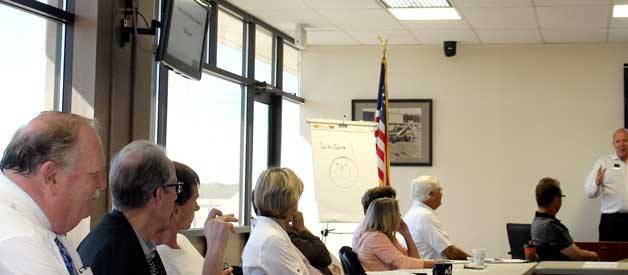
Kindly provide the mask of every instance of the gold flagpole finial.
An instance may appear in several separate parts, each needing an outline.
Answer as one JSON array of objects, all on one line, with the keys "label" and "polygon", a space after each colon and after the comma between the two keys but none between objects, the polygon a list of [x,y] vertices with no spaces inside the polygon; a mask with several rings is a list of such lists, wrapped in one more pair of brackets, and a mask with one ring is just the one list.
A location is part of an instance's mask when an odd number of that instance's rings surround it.
[{"label": "gold flagpole finial", "polygon": [[379,37],[378,35],[378,39],[380,42],[381,47],[382,45],[383,50],[383,54],[385,57],[386,53],[387,46],[389,39],[386,38],[380,35]]}]

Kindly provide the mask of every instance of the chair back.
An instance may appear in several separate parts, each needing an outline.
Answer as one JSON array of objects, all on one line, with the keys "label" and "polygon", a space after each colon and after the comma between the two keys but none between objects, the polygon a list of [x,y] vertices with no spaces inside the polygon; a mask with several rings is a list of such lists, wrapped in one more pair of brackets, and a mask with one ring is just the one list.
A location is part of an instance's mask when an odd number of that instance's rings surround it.
[{"label": "chair back", "polygon": [[531,239],[531,224],[525,224],[507,223],[507,231],[508,239],[510,247],[510,252],[512,259],[525,259],[524,244],[528,243]]},{"label": "chair back", "polygon": [[342,266],[345,275],[367,275],[360,263],[356,253],[352,251],[351,247],[343,246],[339,252],[340,259]]}]

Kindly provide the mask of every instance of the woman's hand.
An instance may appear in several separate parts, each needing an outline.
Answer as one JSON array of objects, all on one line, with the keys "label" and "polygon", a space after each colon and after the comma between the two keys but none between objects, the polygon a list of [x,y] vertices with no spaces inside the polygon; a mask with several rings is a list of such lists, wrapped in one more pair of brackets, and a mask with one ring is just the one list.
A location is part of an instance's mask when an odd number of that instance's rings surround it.
[{"label": "woman's hand", "polygon": [[411,234],[407,225],[402,219],[397,230],[403,237],[405,242],[406,242],[406,246],[408,250],[408,256],[416,258],[420,258],[419,253],[417,249]]},{"label": "woman's hand", "polygon": [[398,232],[402,234],[402,235],[409,234],[409,229],[405,221],[401,220],[398,228]]},{"label": "woman's hand", "polygon": [[292,227],[296,232],[300,233],[307,230],[304,224],[304,221],[303,216],[301,212],[297,211],[293,217],[292,218],[291,223],[290,223]]}]

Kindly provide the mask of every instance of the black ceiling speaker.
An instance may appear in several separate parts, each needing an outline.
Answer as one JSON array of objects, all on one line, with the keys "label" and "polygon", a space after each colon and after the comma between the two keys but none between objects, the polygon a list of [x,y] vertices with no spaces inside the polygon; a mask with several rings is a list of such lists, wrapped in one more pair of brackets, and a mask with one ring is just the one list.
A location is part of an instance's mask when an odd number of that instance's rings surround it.
[{"label": "black ceiling speaker", "polygon": [[455,41],[444,41],[443,43],[444,49],[444,53],[446,57],[451,57],[456,55],[456,48],[457,42]]}]

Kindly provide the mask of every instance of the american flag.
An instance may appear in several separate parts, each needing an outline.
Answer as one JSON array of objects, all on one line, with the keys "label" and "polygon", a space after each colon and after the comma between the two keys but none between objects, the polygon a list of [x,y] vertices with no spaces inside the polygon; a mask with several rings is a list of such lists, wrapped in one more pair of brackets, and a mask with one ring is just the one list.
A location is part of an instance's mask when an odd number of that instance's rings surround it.
[{"label": "american flag", "polygon": [[377,106],[375,118],[376,126],[375,134],[376,140],[377,167],[380,186],[390,186],[389,171],[390,161],[388,157],[388,153],[389,151],[387,130],[388,126],[388,99],[387,90],[386,71],[387,65],[385,55],[381,62],[380,77],[377,101]]}]

